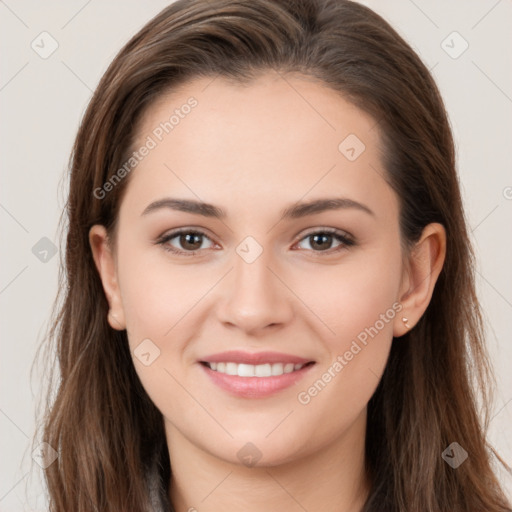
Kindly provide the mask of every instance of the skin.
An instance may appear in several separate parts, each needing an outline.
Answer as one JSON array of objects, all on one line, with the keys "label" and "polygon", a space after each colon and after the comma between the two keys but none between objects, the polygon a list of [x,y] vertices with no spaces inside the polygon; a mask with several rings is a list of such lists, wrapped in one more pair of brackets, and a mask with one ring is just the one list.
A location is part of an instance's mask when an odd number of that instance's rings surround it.
[{"label": "skin", "polygon": [[[90,245],[110,306],[109,321],[113,329],[127,329],[131,352],[147,337],[160,349],[160,355],[147,367],[134,356],[134,365],[147,392],[163,415],[172,467],[171,497],[177,512],[197,511],[360,511],[371,485],[364,476],[364,441],[367,405],[382,375],[394,337],[400,337],[408,330],[402,317],[412,329],[427,307],[445,256],[445,230],[438,223],[427,226],[415,248],[406,252],[400,238],[398,197],[383,178],[380,138],[375,121],[329,88],[306,77],[267,72],[247,86],[235,85],[221,78],[195,80],[161,98],[148,109],[138,129],[138,147],[171,112],[193,95],[199,103],[133,170],[120,209],[115,242],[109,243],[104,226],[96,225],[90,231]],[[210,382],[197,360],[233,348],[250,352],[277,351],[312,359],[316,363],[299,383],[268,397],[258,399],[234,397]],[[296,398],[323,375],[339,355],[343,355],[357,336],[395,304],[403,307],[307,405]],[[345,197],[369,207],[373,215],[354,207],[330,210],[300,218],[280,220],[280,211],[298,202],[329,197]],[[142,216],[148,204],[167,197],[201,200],[223,208],[228,215],[222,220],[164,208]],[[160,236],[180,227],[202,230],[206,235],[195,245],[200,248],[194,256],[174,255],[155,242]],[[322,228],[335,228],[351,234],[356,244],[346,247],[333,236],[320,249],[309,234],[322,232]],[[348,134],[356,134],[367,148],[355,161],[349,161],[337,148]],[[264,251],[249,265],[235,250],[246,236],[252,236]],[[250,441],[262,454],[255,467],[244,466],[236,453]],[[178,236],[166,244],[186,251]]]}]

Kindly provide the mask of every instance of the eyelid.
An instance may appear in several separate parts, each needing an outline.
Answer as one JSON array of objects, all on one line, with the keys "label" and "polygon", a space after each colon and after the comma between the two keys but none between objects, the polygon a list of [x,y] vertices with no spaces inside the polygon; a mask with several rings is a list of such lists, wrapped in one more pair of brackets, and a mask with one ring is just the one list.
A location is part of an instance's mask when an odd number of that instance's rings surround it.
[{"label": "eyelid", "polygon": [[302,233],[299,241],[303,239],[308,236],[319,233],[325,233],[338,235],[345,238],[350,241],[355,242],[355,237],[348,232],[342,229],[330,227],[321,227],[317,228],[311,228]]}]

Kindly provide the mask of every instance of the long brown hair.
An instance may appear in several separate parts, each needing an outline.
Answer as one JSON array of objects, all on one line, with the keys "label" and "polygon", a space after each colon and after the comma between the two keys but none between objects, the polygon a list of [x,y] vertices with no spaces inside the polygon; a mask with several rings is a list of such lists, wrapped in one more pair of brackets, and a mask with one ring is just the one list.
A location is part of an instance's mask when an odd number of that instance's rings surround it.
[{"label": "long brown hair", "polygon": [[[165,506],[171,471],[161,414],[149,398],[136,375],[125,331],[112,330],[107,321],[108,305],[92,256],[87,233],[93,224],[104,224],[112,234],[129,175],[102,199],[93,193],[116,173],[131,152],[138,122],[148,106],[164,93],[192,78],[224,76],[238,83],[248,83],[262,71],[297,72],[319,80],[374,117],[385,145],[384,162],[388,181],[399,197],[401,235],[411,245],[429,222],[442,222],[447,232],[447,256],[427,311],[412,331],[393,342],[389,360],[379,386],[369,403],[365,461],[371,485],[364,512],[511,511],[491,465],[494,451],[486,441],[493,377],[484,343],[481,315],[475,293],[473,260],[455,166],[454,144],[443,102],[431,74],[412,49],[385,20],[363,5],[344,0],[178,0],[152,19],[120,51],[101,80],[83,117],[71,155],[65,263],[60,275],[60,292],[45,350],[54,349],[58,381],[50,390],[42,428],[42,439],[59,452],[59,458],[45,470],[52,512],[150,510],[150,486],[153,481]],[[470,454],[467,460],[454,470],[440,455],[454,440]]]}]

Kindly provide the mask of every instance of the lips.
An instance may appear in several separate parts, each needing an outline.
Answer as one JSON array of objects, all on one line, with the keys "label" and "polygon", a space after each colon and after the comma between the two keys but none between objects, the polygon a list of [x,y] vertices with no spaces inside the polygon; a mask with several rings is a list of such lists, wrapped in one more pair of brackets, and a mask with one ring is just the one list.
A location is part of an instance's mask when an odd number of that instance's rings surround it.
[{"label": "lips", "polygon": [[240,351],[229,351],[212,355],[200,360],[201,366],[213,383],[229,393],[236,396],[246,398],[262,398],[276,393],[296,383],[308,372],[316,362],[293,355],[275,352],[267,352],[251,353]]},{"label": "lips", "polygon": [[227,351],[202,358],[200,362],[207,363],[222,363],[231,362],[239,364],[247,364],[254,365],[278,363],[286,364],[290,363],[297,364],[305,364],[314,361],[293,355],[276,352],[268,352],[250,353],[242,351]]}]

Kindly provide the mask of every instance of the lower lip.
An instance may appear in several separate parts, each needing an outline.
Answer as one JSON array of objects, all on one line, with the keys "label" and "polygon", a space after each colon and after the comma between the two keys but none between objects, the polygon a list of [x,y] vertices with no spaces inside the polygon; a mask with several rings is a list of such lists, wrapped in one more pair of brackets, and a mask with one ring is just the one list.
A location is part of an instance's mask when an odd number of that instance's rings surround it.
[{"label": "lower lip", "polygon": [[218,372],[211,369],[206,365],[199,363],[203,370],[216,385],[228,392],[236,396],[246,398],[260,398],[272,395],[297,383],[315,364],[310,364],[290,373],[285,373],[279,376],[263,377],[241,377],[237,375],[230,375]]}]

